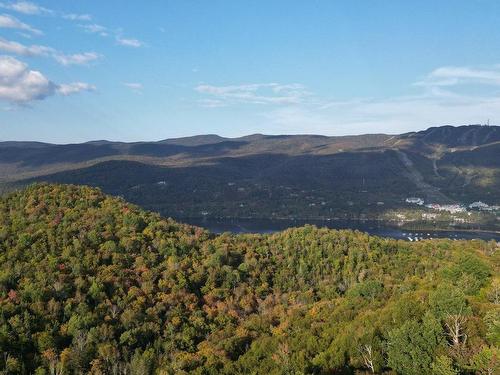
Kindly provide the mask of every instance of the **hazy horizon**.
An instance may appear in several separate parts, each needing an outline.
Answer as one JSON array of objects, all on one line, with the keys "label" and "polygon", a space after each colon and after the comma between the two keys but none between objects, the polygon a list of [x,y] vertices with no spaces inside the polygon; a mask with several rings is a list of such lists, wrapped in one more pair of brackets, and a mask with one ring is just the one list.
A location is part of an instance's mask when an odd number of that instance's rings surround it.
[{"label": "hazy horizon", "polygon": [[62,145],[100,142],[121,143],[150,143],[182,139],[201,137],[210,137],[208,136],[218,137],[222,139],[238,139],[255,136],[273,137],[290,136],[307,136],[330,137],[344,137],[357,136],[380,135],[399,135],[407,133],[414,133],[427,130],[431,128],[446,126],[450,126],[455,128],[465,126],[487,126],[496,127],[496,124],[463,124],[461,125],[440,125],[424,127],[424,128],[403,133],[385,133],[381,132],[375,133],[346,134],[338,135],[331,135],[312,133],[293,133],[287,134],[285,133],[279,134],[259,133],[245,134],[238,136],[226,136],[219,134],[212,133],[200,134],[195,134],[177,137],[173,137],[160,139],[147,139],[125,140],[103,139],[92,139],[79,142],[49,142],[37,140],[24,139],[10,140],[4,140],[0,139],[0,143],[10,142],[27,143],[44,143]]}]

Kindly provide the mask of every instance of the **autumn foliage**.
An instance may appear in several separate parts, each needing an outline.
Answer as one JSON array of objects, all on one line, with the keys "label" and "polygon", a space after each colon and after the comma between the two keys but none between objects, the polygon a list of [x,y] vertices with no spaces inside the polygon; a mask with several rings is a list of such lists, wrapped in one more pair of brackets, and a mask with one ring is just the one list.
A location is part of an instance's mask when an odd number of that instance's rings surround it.
[{"label": "autumn foliage", "polygon": [[500,337],[500,284],[498,280],[499,248],[496,242],[433,240],[411,243],[374,237],[359,232],[322,229],[310,226],[270,235],[213,235],[201,229],[173,222],[87,187],[37,184],[0,200],[0,370],[10,374],[303,374],[380,373],[420,374],[497,373]]}]

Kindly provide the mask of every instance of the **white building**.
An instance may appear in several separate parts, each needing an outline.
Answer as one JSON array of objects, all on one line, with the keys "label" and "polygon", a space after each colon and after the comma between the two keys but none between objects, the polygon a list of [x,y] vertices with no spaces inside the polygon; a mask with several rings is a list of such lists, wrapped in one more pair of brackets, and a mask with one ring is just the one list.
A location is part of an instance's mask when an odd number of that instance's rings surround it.
[{"label": "white building", "polygon": [[414,197],[410,197],[405,199],[406,203],[419,205],[423,205],[424,204],[424,200],[422,198]]},{"label": "white building", "polygon": [[490,208],[489,207],[489,205],[481,201],[477,201],[472,203],[469,205],[469,208],[473,209],[475,208],[481,210]]}]

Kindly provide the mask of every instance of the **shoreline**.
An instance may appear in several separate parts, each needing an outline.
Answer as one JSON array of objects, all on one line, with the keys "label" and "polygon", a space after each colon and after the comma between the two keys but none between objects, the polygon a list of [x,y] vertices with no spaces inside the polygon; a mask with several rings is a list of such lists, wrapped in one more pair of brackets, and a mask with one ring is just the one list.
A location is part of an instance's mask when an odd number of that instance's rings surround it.
[{"label": "shoreline", "polygon": [[[417,228],[409,228],[402,226],[394,225],[394,223],[400,223],[403,221],[395,221],[379,219],[354,219],[332,218],[294,218],[274,217],[272,218],[266,217],[186,217],[173,218],[180,222],[193,221],[197,221],[201,222],[206,221],[217,221],[229,223],[232,221],[254,221],[287,222],[285,221],[303,223],[304,225],[309,224],[316,225],[321,223],[336,222],[348,222],[365,224],[374,223],[378,223],[382,228],[404,231],[412,231],[410,232],[421,231],[448,232],[457,232],[480,233],[500,235],[500,229],[484,229],[462,228],[448,228],[424,226]],[[413,221],[405,221],[404,224],[413,223]]]}]

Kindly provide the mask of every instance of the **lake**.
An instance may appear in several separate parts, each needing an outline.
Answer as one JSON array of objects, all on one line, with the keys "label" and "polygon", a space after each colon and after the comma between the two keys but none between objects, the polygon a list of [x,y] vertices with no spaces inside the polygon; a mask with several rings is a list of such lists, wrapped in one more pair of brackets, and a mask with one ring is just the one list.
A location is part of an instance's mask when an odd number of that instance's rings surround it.
[{"label": "lake", "polygon": [[500,233],[476,231],[411,230],[388,226],[378,221],[332,220],[292,220],[256,219],[224,219],[202,218],[180,219],[180,221],[205,228],[215,233],[231,232],[234,233],[272,233],[284,230],[291,227],[299,227],[308,224],[335,229],[348,229],[357,230],[378,236],[405,240],[410,241],[418,241],[424,239],[438,238],[463,239],[480,239],[488,241],[493,240],[500,241]]}]

